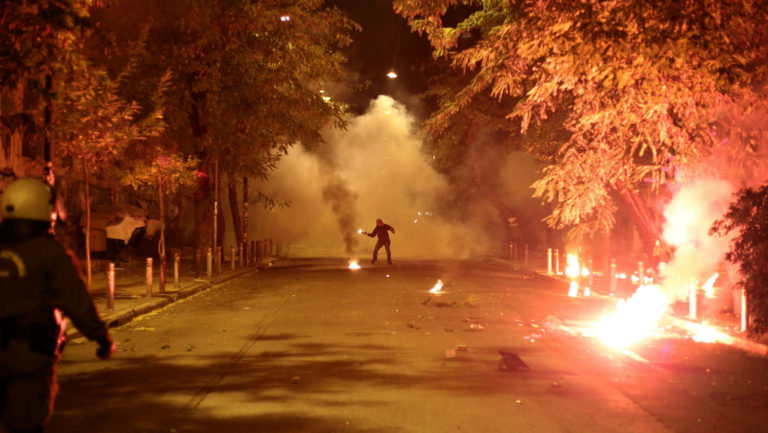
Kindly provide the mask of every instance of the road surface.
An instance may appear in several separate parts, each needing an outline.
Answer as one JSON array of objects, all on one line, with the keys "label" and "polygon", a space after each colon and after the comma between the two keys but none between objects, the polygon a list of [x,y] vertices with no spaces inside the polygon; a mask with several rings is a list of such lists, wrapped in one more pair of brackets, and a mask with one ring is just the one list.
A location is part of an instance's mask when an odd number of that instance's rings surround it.
[{"label": "road surface", "polygon": [[[357,271],[346,270],[346,262],[337,258],[278,261],[273,268],[235,280],[172,304],[112,331],[120,349],[113,360],[102,362],[94,357],[95,344],[76,339],[67,346],[59,369],[60,395],[48,432],[297,432],[434,433],[457,432],[599,433],[768,432],[768,360],[724,346],[695,343],[683,336],[650,340],[626,353],[615,352],[580,334],[578,328],[612,307],[611,300],[568,297],[566,283],[490,261],[443,262],[407,261],[390,265],[368,265]],[[504,367],[500,351],[516,353],[530,370]],[[439,296],[427,293],[439,279],[445,284]]]}]

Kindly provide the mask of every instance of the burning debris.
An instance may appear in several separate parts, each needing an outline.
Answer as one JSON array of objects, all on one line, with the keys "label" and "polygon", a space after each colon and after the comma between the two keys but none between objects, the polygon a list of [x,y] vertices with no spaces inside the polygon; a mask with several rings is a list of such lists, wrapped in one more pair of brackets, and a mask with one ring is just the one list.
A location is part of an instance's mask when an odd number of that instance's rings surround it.
[{"label": "burning debris", "polygon": [[352,270],[356,270],[361,269],[361,266],[359,264],[357,259],[350,259],[348,263],[348,269]]},{"label": "burning debris", "polygon": [[658,327],[658,322],[669,306],[670,301],[659,285],[639,286],[637,291],[627,300],[619,300],[615,311],[602,319],[591,329],[591,333],[608,346],[618,349],[622,349],[634,344],[652,335]]},{"label": "burning debris", "polygon": [[439,278],[437,282],[429,291],[429,293],[434,294],[440,294],[443,286],[443,283]]}]

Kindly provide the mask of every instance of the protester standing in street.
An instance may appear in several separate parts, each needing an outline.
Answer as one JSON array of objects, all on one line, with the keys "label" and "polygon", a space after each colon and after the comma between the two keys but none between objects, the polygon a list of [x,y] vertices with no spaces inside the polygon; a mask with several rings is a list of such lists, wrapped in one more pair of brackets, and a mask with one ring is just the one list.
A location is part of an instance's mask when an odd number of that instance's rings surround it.
[{"label": "protester standing in street", "polygon": [[367,235],[370,237],[379,237],[373,251],[373,257],[371,263],[376,263],[379,249],[383,246],[386,251],[388,264],[392,265],[390,246],[391,242],[388,233],[390,230],[394,235],[395,230],[392,226],[385,224],[380,218],[376,220],[376,226],[371,233],[363,232],[361,233]]},{"label": "protester standing in street", "polygon": [[10,183],[0,199],[0,212],[3,218],[0,224],[0,418],[8,432],[42,432],[51,415],[57,390],[56,367],[64,339],[63,315],[67,316],[78,330],[89,339],[98,342],[97,356],[102,359],[109,359],[115,351],[115,346],[82,279],[71,253],[50,234],[51,223],[55,216],[55,191],[46,183],[32,177]]}]

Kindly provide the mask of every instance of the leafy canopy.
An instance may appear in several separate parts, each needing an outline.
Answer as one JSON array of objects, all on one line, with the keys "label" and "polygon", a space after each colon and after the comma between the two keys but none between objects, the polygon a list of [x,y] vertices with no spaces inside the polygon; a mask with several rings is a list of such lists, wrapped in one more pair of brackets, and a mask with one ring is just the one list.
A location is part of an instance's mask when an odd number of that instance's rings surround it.
[{"label": "leafy canopy", "polygon": [[518,122],[522,133],[548,119],[555,112],[567,113],[563,125],[569,133],[554,150],[550,145],[530,148],[547,164],[542,179],[534,185],[537,196],[558,203],[548,221],[554,227],[576,226],[585,232],[608,229],[613,223],[613,190],[640,187],[643,179],[652,179],[655,185],[674,181],[676,170],[693,166],[725,142],[736,158],[748,160],[765,140],[765,130],[743,120],[749,116],[766,119],[766,68],[768,57],[768,14],[764,0],[655,2],[640,0],[549,0],[394,0],[395,10],[410,21],[413,30],[427,34],[437,57],[445,57],[456,70],[471,75],[470,81],[433,117],[439,126],[462,111],[479,95],[515,99],[505,116],[509,122]]}]

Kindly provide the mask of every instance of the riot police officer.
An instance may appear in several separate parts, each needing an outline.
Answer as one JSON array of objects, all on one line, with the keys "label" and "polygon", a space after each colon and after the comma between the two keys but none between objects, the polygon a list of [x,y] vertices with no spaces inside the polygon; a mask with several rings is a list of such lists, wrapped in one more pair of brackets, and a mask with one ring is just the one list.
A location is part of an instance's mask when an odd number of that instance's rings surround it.
[{"label": "riot police officer", "polygon": [[64,325],[62,313],[67,316],[78,330],[89,339],[98,342],[97,356],[102,359],[109,359],[116,348],[104,323],[101,319],[70,252],[54,239],[49,230],[55,215],[55,192],[46,182],[32,178],[25,178],[11,183],[0,199],[0,212],[3,218],[0,224],[0,416],[5,427],[10,432],[41,432],[50,417],[57,389],[56,368],[64,338]]}]

